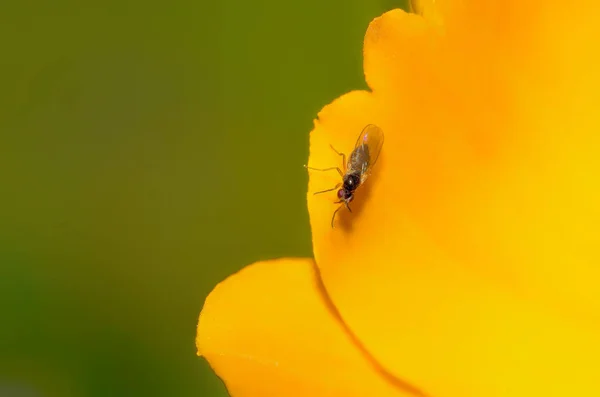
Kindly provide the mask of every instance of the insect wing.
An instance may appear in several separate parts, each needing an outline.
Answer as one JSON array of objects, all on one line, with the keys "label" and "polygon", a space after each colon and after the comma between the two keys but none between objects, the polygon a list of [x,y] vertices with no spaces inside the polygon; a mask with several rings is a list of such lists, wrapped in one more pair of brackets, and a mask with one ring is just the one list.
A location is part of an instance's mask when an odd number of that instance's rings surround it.
[{"label": "insect wing", "polygon": [[361,170],[363,182],[368,176],[372,168],[377,161],[383,145],[384,139],[384,135],[382,129],[373,124],[368,124],[362,131],[357,140],[355,147],[355,152],[363,152],[365,160],[366,160],[362,165]]}]

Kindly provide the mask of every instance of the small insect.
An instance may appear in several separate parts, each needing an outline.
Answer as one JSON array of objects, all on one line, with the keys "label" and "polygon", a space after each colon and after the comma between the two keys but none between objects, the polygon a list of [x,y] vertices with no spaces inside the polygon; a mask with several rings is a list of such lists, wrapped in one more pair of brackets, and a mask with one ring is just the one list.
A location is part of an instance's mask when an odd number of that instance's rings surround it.
[{"label": "small insect", "polygon": [[338,151],[331,145],[330,146],[334,152],[342,157],[344,172],[338,167],[331,167],[322,169],[309,167],[305,166],[307,169],[321,171],[337,170],[342,178],[342,182],[338,183],[335,187],[326,190],[315,192],[315,195],[337,190],[337,199],[336,204],[342,204],[334,211],[331,222],[332,229],[337,212],[344,206],[352,213],[349,203],[354,199],[354,195],[356,191],[367,179],[371,173],[372,169],[378,158],[384,141],[384,135],[382,130],[376,125],[368,124],[361,132],[347,162],[345,154]]}]

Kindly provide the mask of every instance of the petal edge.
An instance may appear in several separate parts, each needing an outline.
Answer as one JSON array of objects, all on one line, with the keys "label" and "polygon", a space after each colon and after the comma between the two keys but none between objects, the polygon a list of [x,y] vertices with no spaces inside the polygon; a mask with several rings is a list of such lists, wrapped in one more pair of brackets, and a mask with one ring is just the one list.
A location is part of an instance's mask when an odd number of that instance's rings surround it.
[{"label": "petal edge", "polygon": [[280,259],[250,265],[217,286],[207,299],[199,320],[197,339],[198,352],[207,359],[217,374],[222,378],[233,397],[302,397],[306,396],[349,397],[363,397],[369,395],[396,397],[408,395],[391,384],[368,362],[336,319],[325,301],[317,279],[314,263],[311,259]]}]

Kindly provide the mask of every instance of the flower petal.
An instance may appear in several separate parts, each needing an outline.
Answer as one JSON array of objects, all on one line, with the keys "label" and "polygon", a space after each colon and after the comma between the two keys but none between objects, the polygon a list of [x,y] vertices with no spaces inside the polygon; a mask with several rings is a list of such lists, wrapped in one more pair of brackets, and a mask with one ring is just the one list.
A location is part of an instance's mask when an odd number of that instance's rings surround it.
[{"label": "flower petal", "polygon": [[439,24],[443,24],[443,17],[442,8],[439,3],[442,2],[439,0],[410,0],[409,4],[411,12],[420,15],[429,20],[434,21]]},{"label": "flower petal", "polygon": [[[351,212],[340,210],[333,230],[330,225],[336,195],[312,195],[315,191],[334,186],[341,178],[335,173],[310,172],[308,202],[315,257],[326,289],[347,325],[379,362],[395,374],[420,385],[433,396],[534,396],[597,395],[600,384],[595,378],[600,347],[600,265],[600,178],[594,177],[600,172],[600,119],[592,109],[599,103],[599,65],[582,44],[585,37],[595,37],[591,16],[581,28],[573,14],[556,29],[560,14],[545,8],[538,13],[528,4],[521,9],[526,17],[517,14],[516,2],[507,2],[508,15],[518,17],[505,24],[493,6],[484,9],[487,2],[464,1],[466,15],[474,19],[478,8],[487,20],[472,20],[473,37],[454,20],[445,21],[445,34],[424,19],[395,10],[373,21],[365,39],[365,76],[373,91],[346,94],[322,110],[311,134],[310,167],[338,166],[340,159],[327,145],[349,154],[361,129],[367,124],[378,124],[385,132],[385,145],[371,176],[357,192]],[[598,14],[588,8],[575,11],[579,17]],[[444,19],[456,16],[444,13]]]},{"label": "flower petal", "polygon": [[198,354],[204,356],[224,381],[232,397],[320,397],[406,396],[412,394],[402,391],[401,385],[393,384],[367,360],[338,321],[322,292],[313,261],[309,259],[282,259],[257,263],[247,267],[217,286],[207,298],[199,320],[197,339]]},{"label": "flower petal", "polygon": [[431,70],[436,59],[433,58],[439,35],[439,30],[429,21],[418,15],[407,13],[401,10],[393,10],[374,20],[369,27],[369,33],[365,36],[364,61],[365,77],[369,86],[374,92],[393,93],[422,82],[431,76],[424,75],[420,72]]}]

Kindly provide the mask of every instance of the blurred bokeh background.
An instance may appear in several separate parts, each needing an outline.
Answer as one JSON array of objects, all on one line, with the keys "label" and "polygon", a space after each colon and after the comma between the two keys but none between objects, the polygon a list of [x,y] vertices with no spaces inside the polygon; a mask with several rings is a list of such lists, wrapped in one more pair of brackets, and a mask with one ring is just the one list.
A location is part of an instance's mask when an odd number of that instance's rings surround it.
[{"label": "blurred bokeh background", "polygon": [[197,358],[194,343],[196,321],[206,295],[214,285],[248,263],[267,258],[312,255],[305,199],[308,138],[313,119],[321,107],[348,90],[366,88],[362,72],[362,38],[370,20],[388,9],[405,6],[403,1],[382,0],[228,1],[194,1],[152,2],[137,0],[103,1],[29,0],[0,4],[0,370],[0,397],[25,396],[227,396],[226,390],[203,359]]}]

